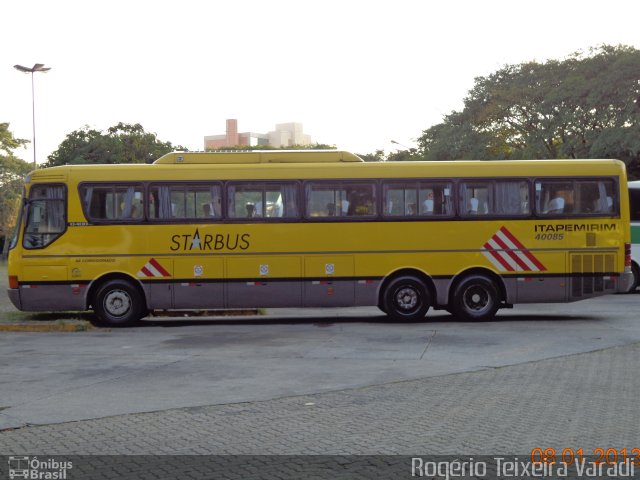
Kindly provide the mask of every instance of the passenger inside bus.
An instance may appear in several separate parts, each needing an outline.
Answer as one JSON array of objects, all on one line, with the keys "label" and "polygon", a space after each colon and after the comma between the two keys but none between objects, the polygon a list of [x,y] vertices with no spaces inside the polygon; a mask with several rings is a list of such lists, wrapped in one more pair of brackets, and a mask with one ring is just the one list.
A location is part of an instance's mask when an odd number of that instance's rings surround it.
[{"label": "passenger inside bus", "polygon": [[478,215],[479,201],[477,198],[473,197],[469,199],[468,212],[468,213],[474,215]]},{"label": "passenger inside bus", "polygon": [[247,217],[250,218],[256,217],[255,216],[255,205],[252,203],[247,203],[246,206]]},{"label": "passenger inside bus", "polygon": [[594,207],[592,211],[602,213],[609,213],[613,211],[613,200],[611,196],[606,196],[606,198],[597,198],[594,202]]},{"label": "passenger inside bus", "polygon": [[548,214],[559,214],[564,212],[565,202],[564,198],[558,195],[551,199],[549,202],[547,209],[545,213]]},{"label": "passenger inside bus", "polygon": [[202,205],[202,213],[204,218],[213,217],[214,215],[212,207],[210,203],[206,203]]}]

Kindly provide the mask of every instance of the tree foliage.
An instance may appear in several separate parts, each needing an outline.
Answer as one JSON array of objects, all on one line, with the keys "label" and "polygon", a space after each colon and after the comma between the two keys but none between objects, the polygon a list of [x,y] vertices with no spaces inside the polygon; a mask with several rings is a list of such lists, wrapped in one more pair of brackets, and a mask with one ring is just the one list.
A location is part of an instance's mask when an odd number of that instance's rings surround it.
[{"label": "tree foliage", "polygon": [[640,176],[640,50],[625,46],[603,46],[584,53],[578,52],[561,61],[551,60],[544,63],[532,62],[506,66],[489,76],[476,78],[475,85],[464,100],[464,109],[460,112],[455,111],[445,117],[443,122],[425,130],[418,140],[421,156],[429,160],[464,159],[573,158],[617,158],[626,162],[631,175]]},{"label": "tree foliage", "polygon": [[16,139],[13,135],[9,128],[9,123],[0,123],[0,153],[3,152],[8,155],[11,155],[14,150],[29,143],[29,140],[20,139]]},{"label": "tree foliage", "polygon": [[376,150],[376,152],[372,154],[356,154],[366,162],[378,162],[385,161],[386,159],[385,155],[383,150]]},{"label": "tree foliage", "polygon": [[43,166],[48,167],[69,164],[85,164],[100,163],[104,164],[119,163],[151,163],[158,158],[167,153],[178,150],[187,150],[181,146],[174,146],[169,142],[161,142],[154,133],[145,132],[144,128],[139,124],[126,124],[121,122],[104,132],[87,127],[71,132],[55,151],[48,158],[48,162]]},{"label": "tree foliage", "polygon": [[31,164],[15,156],[13,151],[29,142],[26,140],[15,138],[9,129],[9,123],[0,123],[0,244],[8,238],[11,234],[15,225],[20,205],[20,200],[24,183],[23,178],[32,168]]}]

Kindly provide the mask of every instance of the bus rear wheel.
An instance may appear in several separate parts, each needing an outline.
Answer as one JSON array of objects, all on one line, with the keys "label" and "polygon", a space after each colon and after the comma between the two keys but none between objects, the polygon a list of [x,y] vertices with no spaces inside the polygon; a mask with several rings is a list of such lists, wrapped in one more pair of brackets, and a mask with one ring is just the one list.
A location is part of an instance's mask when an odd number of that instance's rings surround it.
[{"label": "bus rear wheel", "polygon": [[470,321],[487,321],[493,319],[500,305],[500,296],[498,288],[492,280],[482,275],[473,275],[463,279],[455,288],[453,296],[453,305],[450,306],[452,313],[461,320]]},{"label": "bus rear wheel", "polygon": [[399,321],[418,321],[424,318],[431,304],[431,297],[427,286],[420,280],[412,276],[403,276],[394,279],[385,287],[382,304],[383,310],[392,320]]},{"label": "bus rear wheel", "polygon": [[145,311],[142,296],[136,287],[129,282],[124,280],[111,280],[100,286],[96,293],[93,305],[100,325],[115,327],[124,327],[133,325],[141,319]]}]

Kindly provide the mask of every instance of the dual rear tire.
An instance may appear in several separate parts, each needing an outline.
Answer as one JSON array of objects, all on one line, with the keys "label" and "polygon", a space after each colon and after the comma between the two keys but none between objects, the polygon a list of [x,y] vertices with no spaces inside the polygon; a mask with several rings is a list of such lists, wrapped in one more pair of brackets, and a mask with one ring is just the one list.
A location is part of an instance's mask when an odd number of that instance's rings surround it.
[{"label": "dual rear tire", "polygon": [[492,320],[500,306],[501,302],[501,297],[500,292],[493,280],[481,275],[471,275],[462,279],[454,288],[453,294],[451,298],[450,307],[453,314],[460,320],[479,322]]},{"label": "dual rear tire", "polygon": [[[459,320],[478,322],[492,320],[500,307],[502,300],[502,296],[499,288],[493,280],[483,275],[474,274],[466,276],[455,285],[448,308]],[[390,281],[384,288],[380,305],[381,310],[386,313],[393,321],[419,321],[423,319],[431,306],[435,303],[432,291],[422,280],[413,276],[400,276]]]}]

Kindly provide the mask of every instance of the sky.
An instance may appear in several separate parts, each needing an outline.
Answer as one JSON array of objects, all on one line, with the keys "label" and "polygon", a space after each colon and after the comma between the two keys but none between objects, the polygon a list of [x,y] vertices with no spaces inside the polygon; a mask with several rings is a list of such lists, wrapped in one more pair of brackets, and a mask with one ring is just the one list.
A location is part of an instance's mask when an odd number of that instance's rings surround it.
[{"label": "sky", "polygon": [[[139,123],[160,140],[202,151],[204,135],[225,134],[225,119],[237,118],[239,131],[267,133],[278,123],[299,122],[314,141],[362,154],[414,147],[423,130],[442,121],[444,115],[463,108],[463,100],[477,77],[488,75],[508,64],[566,58],[571,53],[604,44],[640,47],[640,2],[636,0],[539,0],[533,1],[511,0],[145,0],[4,0],[0,13],[0,122],[8,122],[15,137],[32,140],[32,103],[30,74],[19,73],[13,66],[43,63],[52,70],[35,75],[36,162],[42,163],[72,131],[88,126],[102,131],[118,123]],[[15,152],[26,161],[33,162],[33,145]]]}]

